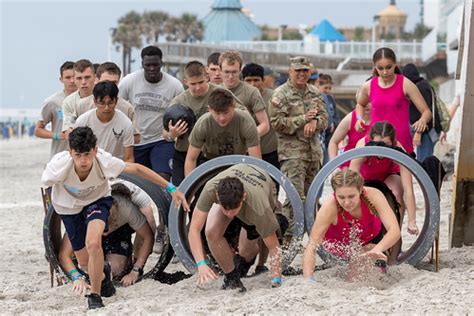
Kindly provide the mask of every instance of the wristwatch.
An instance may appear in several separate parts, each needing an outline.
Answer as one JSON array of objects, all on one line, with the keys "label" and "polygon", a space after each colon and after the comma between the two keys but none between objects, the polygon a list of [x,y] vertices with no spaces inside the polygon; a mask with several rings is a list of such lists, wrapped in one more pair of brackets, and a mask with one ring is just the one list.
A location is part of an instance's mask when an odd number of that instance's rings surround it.
[{"label": "wristwatch", "polygon": [[132,269],[132,272],[138,272],[139,276],[142,276],[144,272],[143,270],[144,269],[137,265],[134,265]]}]

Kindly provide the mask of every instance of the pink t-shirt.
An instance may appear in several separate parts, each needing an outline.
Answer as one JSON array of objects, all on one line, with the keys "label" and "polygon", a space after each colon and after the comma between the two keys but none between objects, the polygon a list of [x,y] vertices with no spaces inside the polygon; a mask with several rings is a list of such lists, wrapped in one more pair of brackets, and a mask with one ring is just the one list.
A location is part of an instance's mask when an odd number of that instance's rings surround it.
[{"label": "pink t-shirt", "polygon": [[394,83],[391,87],[385,88],[380,87],[378,81],[379,77],[375,77],[371,80],[370,87],[371,117],[371,127],[375,122],[387,121],[391,123],[395,128],[398,140],[406,151],[409,154],[413,152],[413,144],[410,131],[409,110],[409,101],[405,95],[403,89],[403,84],[404,76],[396,73],[396,78]]},{"label": "pink t-shirt", "polygon": [[[365,162],[361,165],[360,172],[364,180],[377,180],[384,181],[387,177],[391,175],[400,173],[400,166],[391,159],[374,156],[371,156],[366,158]],[[365,138],[365,144],[369,141],[368,137]]]},{"label": "pink t-shirt", "polygon": [[378,235],[382,228],[382,223],[378,216],[371,213],[368,207],[361,197],[360,201],[361,205],[361,216],[359,219],[354,217],[344,210],[344,218],[340,211],[338,212],[336,225],[330,225],[323,239],[323,246],[329,251],[335,255],[342,258],[346,258],[350,255],[351,245],[355,242],[360,245],[366,245]]}]

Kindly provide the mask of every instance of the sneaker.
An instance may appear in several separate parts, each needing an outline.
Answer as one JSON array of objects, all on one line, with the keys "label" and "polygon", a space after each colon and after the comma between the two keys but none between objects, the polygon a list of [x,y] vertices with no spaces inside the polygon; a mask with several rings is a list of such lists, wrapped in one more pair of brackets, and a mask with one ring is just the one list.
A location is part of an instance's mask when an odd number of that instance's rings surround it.
[{"label": "sneaker", "polygon": [[155,242],[153,248],[153,252],[157,254],[161,254],[163,251],[165,246],[166,234],[165,229],[167,229],[163,226],[158,226],[156,231],[156,235]]},{"label": "sneaker", "polygon": [[262,265],[263,266],[256,266],[255,271],[253,275],[253,276],[257,276],[258,275],[269,271],[269,270],[266,266]]},{"label": "sneaker", "polygon": [[385,274],[386,272],[387,274],[387,262],[384,260],[383,260],[380,259],[375,261],[375,266],[379,268],[381,272]]},{"label": "sneaker", "polygon": [[92,294],[86,295],[87,299],[88,309],[98,309],[104,307],[101,296],[95,293],[90,293]]},{"label": "sneaker", "polygon": [[116,290],[111,277],[111,270],[110,266],[107,261],[104,265],[104,271],[105,277],[102,281],[101,288],[101,296],[105,297],[109,297],[113,296],[116,292]]},{"label": "sneaker", "polygon": [[234,256],[234,262],[235,270],[239,271],[240,277],[244,278],[247,277],[247,274],[249,270],[251,267],[255,262],[256,257],[251,260],[250,262],[246,262],[245,258],[244,258],[238,254]]},{"label": "sneaker", "polygon": [[239,272],[235,268],[232,272],[225,274],[224,279],[224,285],[223,283],[222,288],[223,290],[234,289],[239,289],[239,292],[246,292],[246,289],[240,279]]}]

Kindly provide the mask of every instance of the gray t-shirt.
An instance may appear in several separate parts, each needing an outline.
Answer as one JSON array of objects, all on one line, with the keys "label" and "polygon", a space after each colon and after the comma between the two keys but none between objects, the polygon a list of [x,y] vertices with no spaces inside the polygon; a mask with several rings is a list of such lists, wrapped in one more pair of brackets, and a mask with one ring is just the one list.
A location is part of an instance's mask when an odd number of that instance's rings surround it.
[{"label": "gray t-shirt", "polygon": [[134,203],[126,198],[118,195],[113,196],[114,202],[109,214],[108,223],[108,230],[105,235],[109,234],[125,224],[129,224],[132,229],[136,231],[142,227],[147,222],[145,217]]},{"label": "gray t-shirt", "polygon": [[256,146],[260,144],[260,142],[256,126],[254,121],[248,112],[237,109],[235,109],[234,119],[225,127],[220,126],[209,113],[204,114],[197,122],[190,135],[189,142],[194,148],[200,148],[204,156],[208,159],[226,155],[240,154],[243,155],[247,153],[248,148]]},{"label": "gray t-shirt", "polygon": [[79,93],[79,89],[73,93],[67,96],[64,100],[62,105],[63,119],[63,125],[62,130],[64,131],[74,127],[74,124],[78,116],[76,112],[76,110],[77,106],[82,98],[81,97]]},{"label": "gray t-shirt", "polygon": [[100,121],[97,116],[96,109],[92,109],[78,117],[75,127],[84,126],[89,126],[97,137],[99,147],[107,152],[111,153],[115,157],[122,159],[124,158],[124,147],[133,146],[134,141],[132,124],[129,118],[120,111],[115,111],[114,115],[111,121],[106,123]]},{"label": "gray t-shirt", "polygon": [[163,72],[163,76],[161,81],[155,84],[147,82],[144,76],[144,70],[142,69],[125,76],[119,84],[119,96],[128,101],[134,106],[137,124],[140,130],[141,136],[140,146],[141,145],[164,139],[162,134],[163,126],[163,116],[164,112],[169,106],[172,99],[179,94],[184,91],[182,84],[175,77]]},{"label": "gray t-shirt", "polygon": [[[62,105],[65,98],[65,94],[64,91],[60,91],[45,99],[42,104],[41,108],[40,119],[44,125],[51,123],[51,131],[55,133],[59,133],[62,131],[63,119]],[[54,140],[53,138],[50,151],[50,158],[60,151],[68,150],[69,146],[67,140]]]}]

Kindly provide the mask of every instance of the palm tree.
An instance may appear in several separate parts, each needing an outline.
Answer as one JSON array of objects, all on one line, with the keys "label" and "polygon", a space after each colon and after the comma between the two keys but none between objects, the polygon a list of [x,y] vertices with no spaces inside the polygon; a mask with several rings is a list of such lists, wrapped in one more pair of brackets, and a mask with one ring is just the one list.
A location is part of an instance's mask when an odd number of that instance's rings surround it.
[{"label": "palm tree", "polygon": [[117,45],[117,50],[122,50],[122,66],[123,74],[125,75],[131,72],[131,53],[133,48],[142,48],[141,31],[141,15],[134,11],[129,11],[125,16],[121,17],[118,21],[118,26],[114,32],[112,39],[113,43]]},{"label": "palm tree", "polygon": [[190,42],[203,39],[203,26],[202,22],[198,20],[197,16],[189,13],[183,13],[180,19],[180,23],[181,35],[180,40],[183,42]]},{"label": "palm tree", "polygon": [[166,22],[169,18],[169,16],[166,12],[160,11],[145,11],[142,16],[141,25],[142,23],[142,32],[144,35],[147,43],[157,43],[159,40],[159,36],[164,34],[164,27]]}]

